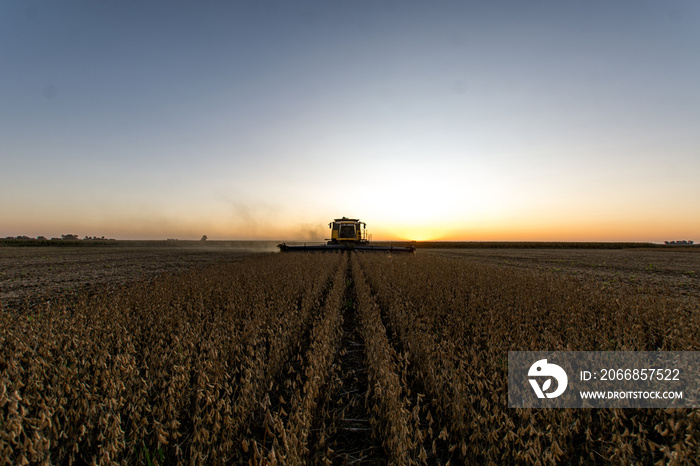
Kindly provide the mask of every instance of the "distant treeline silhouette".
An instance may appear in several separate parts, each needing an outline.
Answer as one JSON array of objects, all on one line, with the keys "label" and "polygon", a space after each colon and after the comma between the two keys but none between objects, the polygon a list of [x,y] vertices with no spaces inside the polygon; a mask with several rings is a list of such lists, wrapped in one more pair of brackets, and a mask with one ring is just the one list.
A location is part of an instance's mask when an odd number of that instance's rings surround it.
[{"label": "distant treeline silhouette", "polygon": [[[661,244],[646,242],[558,242],[476,241],[376,241],[372,244],[384,244],[398,246],[414,246],[418,249],[565,249],[618,249],[641,248],[658,248],[665,249],[683,246],[687,248],[700,249],[700,245],[695,245],[692,241]],[[141,247],[200,247],[204,245],[212,246],[241,246],[248,242],[255,245],[272,242],[266,241],[218,241],[184,240],[169,239],[165,240],[121,240],[92,237],[87,237],[80,239],[75,235],[62,235],[62,238],[54,238],[48,239],[44,237],[33,238],[22,236],[0,239],[0,246],[55,246],[59,247],[74,246],[118,246]]]}]

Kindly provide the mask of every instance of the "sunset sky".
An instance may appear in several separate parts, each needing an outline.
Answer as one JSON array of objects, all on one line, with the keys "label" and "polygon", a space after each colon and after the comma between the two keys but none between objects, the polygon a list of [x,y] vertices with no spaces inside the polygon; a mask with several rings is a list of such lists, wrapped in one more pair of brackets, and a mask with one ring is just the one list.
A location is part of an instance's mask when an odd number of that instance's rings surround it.
[{"label": "sunset sky", "polygon": [[0,1],[0,237],[73,234],[131,239],[274,239],[322,239],[328,237],[327,223],[336,216],[360,217],[376,239],[627,241],[700,240],[700,2],[690,1],[206,1],[16,1]]}]

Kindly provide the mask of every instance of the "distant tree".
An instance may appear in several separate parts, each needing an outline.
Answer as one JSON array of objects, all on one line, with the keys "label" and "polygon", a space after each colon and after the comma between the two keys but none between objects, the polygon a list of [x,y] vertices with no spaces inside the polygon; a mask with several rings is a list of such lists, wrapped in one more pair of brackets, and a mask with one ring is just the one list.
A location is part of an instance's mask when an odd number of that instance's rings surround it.
[{"label": "distant tree", "polygon": [[206,235],[203,235],[200,241],[206,241],[208,239]]}]

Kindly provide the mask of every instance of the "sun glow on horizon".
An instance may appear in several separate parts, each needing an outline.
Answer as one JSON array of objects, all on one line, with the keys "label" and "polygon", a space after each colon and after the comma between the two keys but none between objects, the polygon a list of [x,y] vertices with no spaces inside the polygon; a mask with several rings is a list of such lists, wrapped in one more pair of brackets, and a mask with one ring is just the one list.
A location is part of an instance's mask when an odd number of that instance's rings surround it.
[{"label": "sun glow on horizon", "polygon": [[421,228],[417,229],[410,229],[405,233],[401,232],[396,235],[400,240],[407,241],[437,241],[442,238],[443,234],[432,229],[428,228]]}]

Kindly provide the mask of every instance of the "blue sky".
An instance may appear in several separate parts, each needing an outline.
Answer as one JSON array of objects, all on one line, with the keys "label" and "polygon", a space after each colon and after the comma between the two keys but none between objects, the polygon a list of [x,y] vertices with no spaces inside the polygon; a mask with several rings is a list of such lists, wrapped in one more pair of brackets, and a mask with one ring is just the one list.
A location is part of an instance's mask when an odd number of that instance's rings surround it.
[{"label": "blue sky", "polygon": [[377,238],[500,240],[700,240],[700,219],[693,204],[700,194],[700,6],[693,1],[488,2],[177,2],[56,2],[27,0],[0,3],[0,199],[0,236],[21,234],[55,236],[64,233],[132,238],[149,238],[284,239],[325,237],[328,220],[344,215],[362,218]]}]

